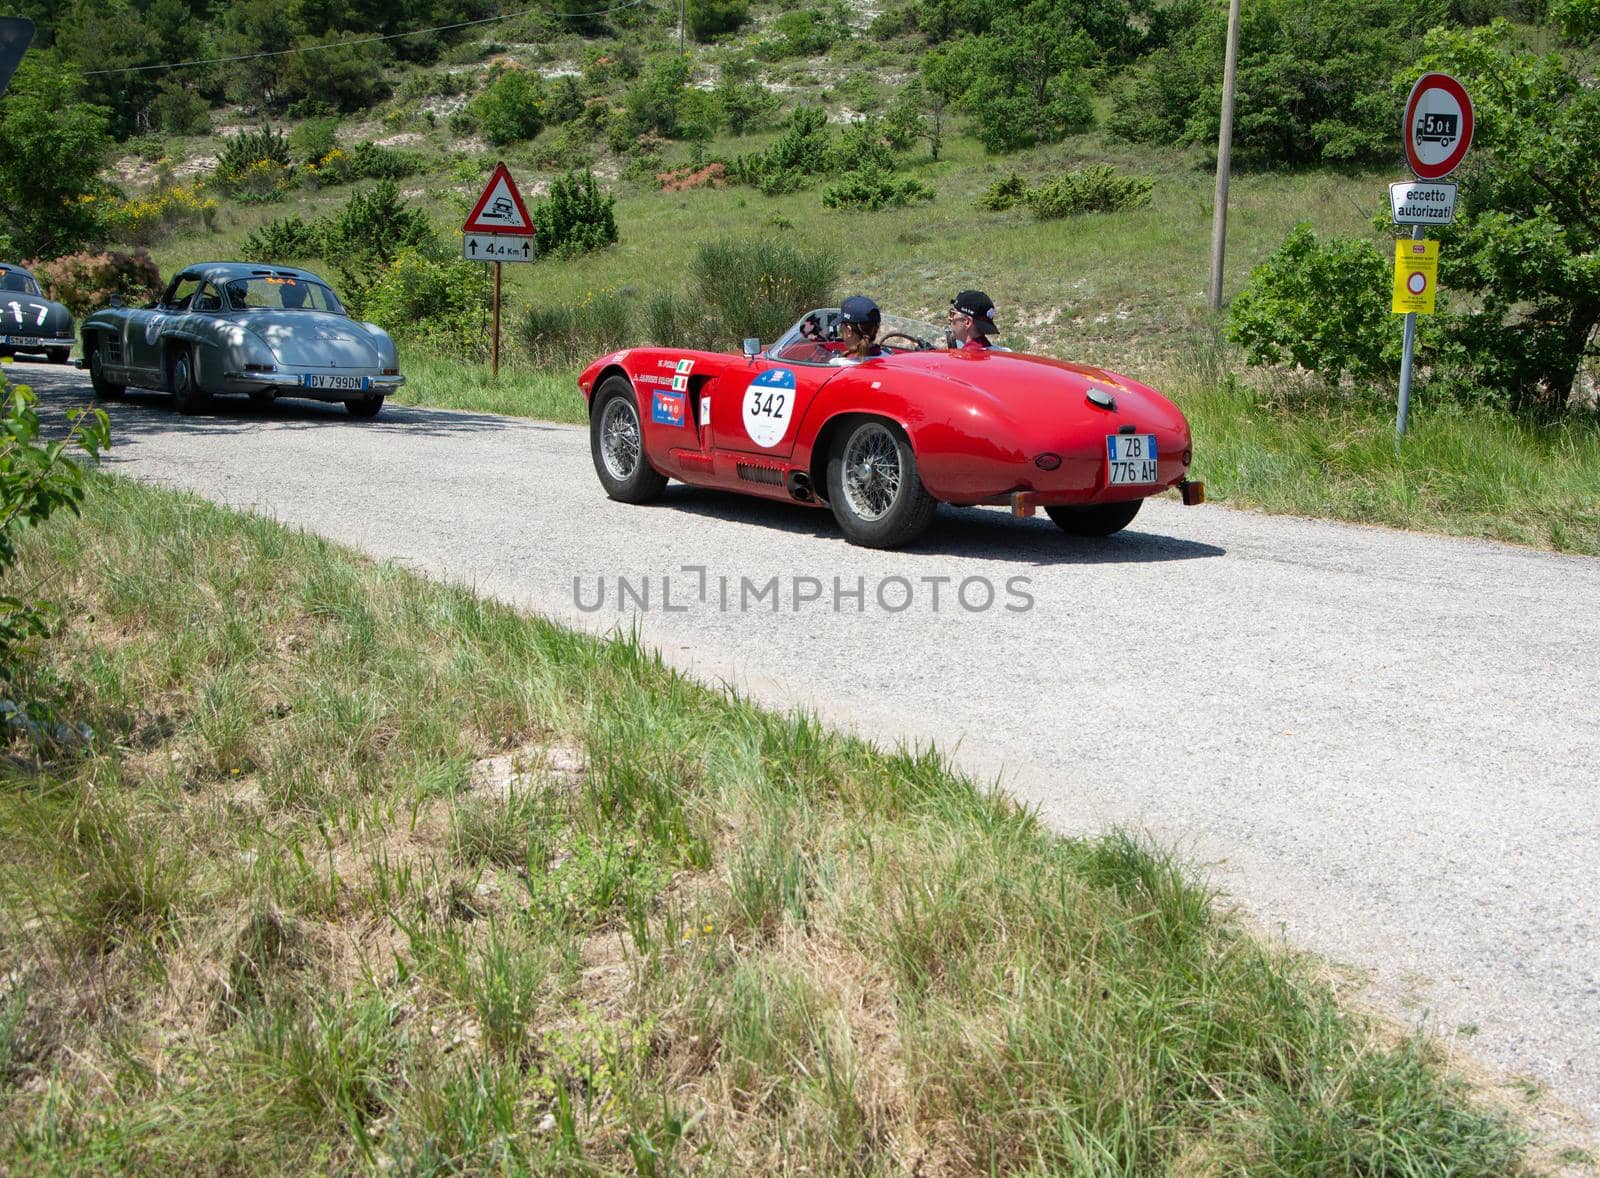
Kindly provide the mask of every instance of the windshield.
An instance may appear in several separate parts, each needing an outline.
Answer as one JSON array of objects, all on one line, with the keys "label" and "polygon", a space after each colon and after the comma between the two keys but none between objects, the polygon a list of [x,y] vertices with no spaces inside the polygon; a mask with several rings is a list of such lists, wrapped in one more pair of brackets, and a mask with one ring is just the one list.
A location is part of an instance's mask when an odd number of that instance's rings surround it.
[{"label": "windshield", "polygon": [[[828,363],[843,350],[838,329],[840,313],[838,308],[820,308],[806,314],[766,350],[770,358],[803,363]],[[945,343],[945,328],[925,322],[890,314],[883,314],[877,340],[887,352],[917,351],[943,347]]]},{"label": "windshield", "polygon": [[0,271],[0,290],[27,294],[37,296],[41,295],[40,289],[34,279],[28,275],[15,271]]},{"label": "windshield", "polygon": [[233,280],[224,285],[229,304],[235,309],[308,310],[344,314],[344,309],[331,289],[317,282],[287,277],[253,277]]}]

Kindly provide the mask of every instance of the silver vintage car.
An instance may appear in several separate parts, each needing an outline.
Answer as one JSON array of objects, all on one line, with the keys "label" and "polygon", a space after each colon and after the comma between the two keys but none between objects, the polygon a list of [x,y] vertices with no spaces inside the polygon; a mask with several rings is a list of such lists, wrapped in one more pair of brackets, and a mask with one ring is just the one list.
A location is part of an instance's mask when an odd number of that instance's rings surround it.
[{"label": "silver vintage car", "polygon": [[394,342],[380,327],[350,319],[332,289],[316,275],[297,269],[236,263],[206,263],[188,267],[173,278],[159,302],[141,310],[114,304],[87,317],[81,327],[83,366],[89,370],[97,396],[119,397],[128,385],[168,390],[182,413],[203,411],[213,393],[241,393],[261,402],[287,396],[343,402],[352,415],[369,418],[379,412],[386,394],[402,385]]}]

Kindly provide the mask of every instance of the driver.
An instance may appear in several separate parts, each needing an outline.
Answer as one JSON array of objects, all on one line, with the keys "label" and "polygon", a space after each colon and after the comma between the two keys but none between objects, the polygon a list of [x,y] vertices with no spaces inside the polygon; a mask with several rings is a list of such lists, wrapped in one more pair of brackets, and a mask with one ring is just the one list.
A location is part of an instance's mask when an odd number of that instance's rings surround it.
[{"label": "driver", "polygon": [[974,290],[963,290],[952,300],[948,318],[947,342],[950,349],[979,350],[995,348],[989,337],[998,333],[993,320],[995,305],[985,292]]},{"label": "driver", "polygon": [[881,325],[881,311],[874,301],[864,296],[851,296],[843,301],[840,307],[839,334],[846,347],[845,352],[830,361],[836,365],[855,364],[867,359],[892,354],[874,343]]}]

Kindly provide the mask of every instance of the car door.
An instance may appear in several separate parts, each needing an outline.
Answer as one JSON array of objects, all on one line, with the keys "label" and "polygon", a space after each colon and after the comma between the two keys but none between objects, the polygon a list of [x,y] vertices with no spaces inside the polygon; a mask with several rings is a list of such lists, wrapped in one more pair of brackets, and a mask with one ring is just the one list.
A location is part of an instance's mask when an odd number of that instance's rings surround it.
[{"label": "car door", "polygon": [[188,312],[190,303],[202,285],[198,275],[182,273],[173,279],[156,308],[131,310],[127,313],[124,328],[124,353],[129,367],[159,379],[163,373],[162,345],[164,325]]},{"label": "car door", "polygon": [[764,455],[778,460],[792,455],[799,424],[809,405],[823,385],[843,370],[839,367],[825,364],[777,360],[762,356],[743,367],[731,365],[716,382],[717,390],[712,396],[711,417],[714,448]]}]

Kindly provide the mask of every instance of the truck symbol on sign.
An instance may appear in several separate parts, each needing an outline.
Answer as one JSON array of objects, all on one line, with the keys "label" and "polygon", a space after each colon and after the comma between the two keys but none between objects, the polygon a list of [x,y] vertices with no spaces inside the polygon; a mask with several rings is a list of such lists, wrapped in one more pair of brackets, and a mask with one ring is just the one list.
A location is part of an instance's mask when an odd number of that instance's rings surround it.
[{"label": "truck symbol on sign", "polygon": [[1459,115],[1452,113],[1435,113],[1423,112],[1418,118],[1416,128],[1416,138],[1419,143],[1435,143],[1447,149],[1459,135]]}]

